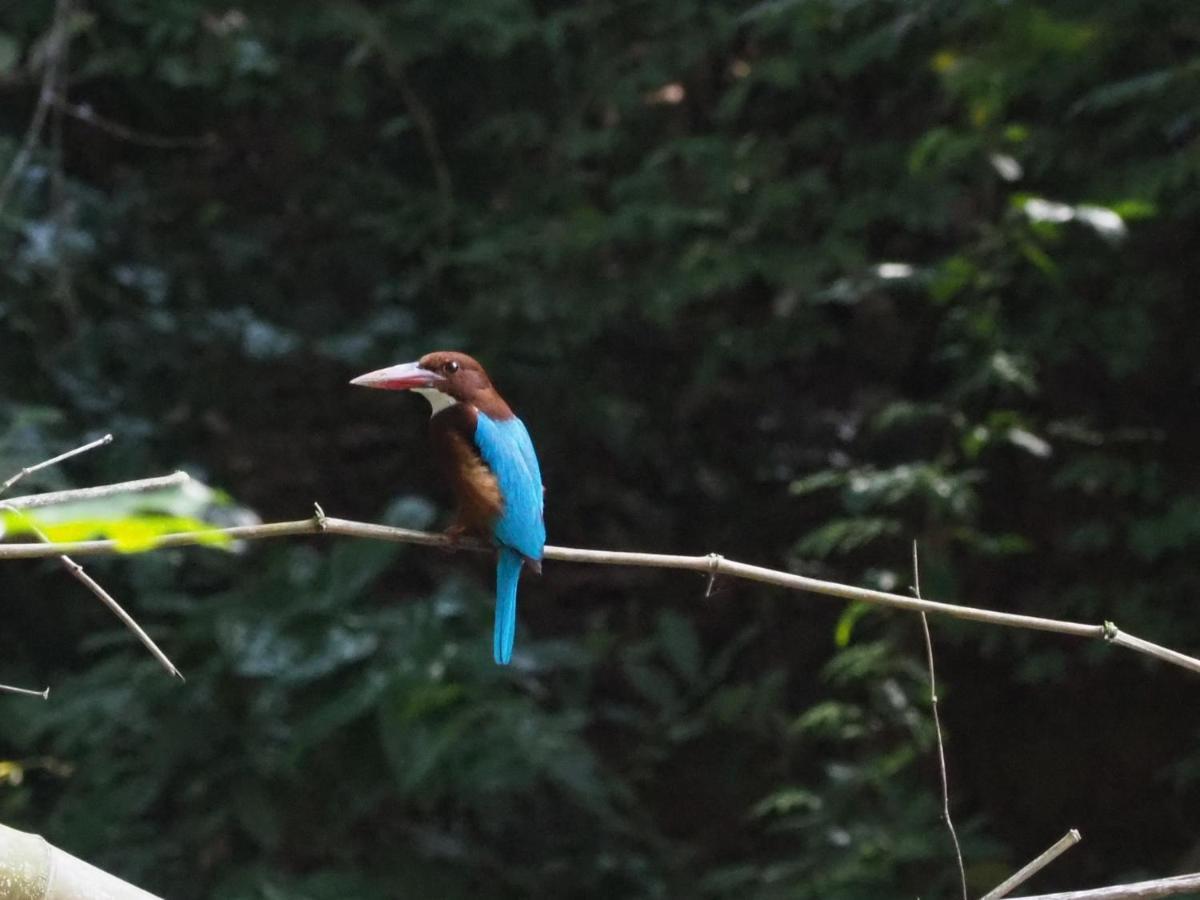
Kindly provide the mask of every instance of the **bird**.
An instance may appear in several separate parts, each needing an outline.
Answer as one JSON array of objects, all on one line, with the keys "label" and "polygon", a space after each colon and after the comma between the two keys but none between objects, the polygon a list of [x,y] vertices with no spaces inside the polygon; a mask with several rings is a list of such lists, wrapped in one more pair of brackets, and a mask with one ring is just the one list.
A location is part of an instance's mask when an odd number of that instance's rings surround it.
[{"label": "bird", "polygon": [[434,456],[453,488],[458,507],[454,522],[446,532],[453,544],[466,533],[490,539],[497,549],[496,602],[492,652],[496,663],[505,666],[511,662],[515,636],[518,581],[525,566],[540,574],[545,542],[544,491],[539,461],[527,428],[500,395],[481,364],[467,354],[455,351],[434,351],[416,361],[378,369],[352,379],[350,384],[379,389],[413,391],[423,396],[431,406],[430,435]]}]

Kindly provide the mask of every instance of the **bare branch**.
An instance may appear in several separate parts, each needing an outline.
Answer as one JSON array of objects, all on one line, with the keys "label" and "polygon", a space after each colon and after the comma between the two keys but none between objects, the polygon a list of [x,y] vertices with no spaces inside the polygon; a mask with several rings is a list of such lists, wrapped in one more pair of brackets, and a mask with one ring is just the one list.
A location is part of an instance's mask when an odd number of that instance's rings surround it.
[{"label": "bare branch", "polygon": [[454,186],[450,167],[438,136],[437,126],[432,113],[417,91],[410,78],[404,56],[388,39],[376,15],[364,4],[353,2],[345,5],[345,9],[350,12],[368,47],[378,54],[386,71],[394,81],[401,99],[415,127],[433,172],[434,182],[438,195],[440,207],[437,225],[443,243],[449,243],[452,220],[455,209]]},{"label": "bare branch", "polygon": [[1191,874],[1094,889],[1025,896],[1011,900],[1148,900],[1194,892],[1200,889],[1200,873]]},{"label": "bare branch", "polygon": [[[1200,673],[1200,659],[1125,634],[1110,623],[1097,625],[1024,615],[915,598],[807,577],[718,557],[656,554],[547,546],[545,559],[568,562],[694,571],[706,576],[714,572],[721,575],[873,605],[946,616],[998,626],[1045,631],[1083,638],[1102,639]],[[213,538],[220,535],[239,540],[266,539],[297,535],[334,534],[435,547],[451,547],[451,542],[441,534],[327,517],[170,534],[157,538],[150,550],[214,543]],[[66,542],[54,545],[0,543],[0,559],[43,558],[66,552],[75,555],[113,555],[129,552],[116,540]],[[454,545],[457,549],[491,552],[490,545],[463,540]]]},{"label": "bare branch", "polygon": [[400,56],[382,42],[379,47],[383,52],[386,68],[395,80],[400,95],[416,125],[426,152],[433,169],[440,202],[439,228],[443,242],[448,244],[450,240],[450,227],[455,207],[454,188],[449,165],[441,148],[433,115],[412,84]]},{"label": "bare branch", "polygon": [[981,898],[981,900],[1001,900],[1019,886],[1032,877],[1063,853],[1081,840],[1081,836],[1078,830],[1071,829],[1049,848]]},{"label": "bare branch", "polygon": [[[926,613],[920,612],[926,649],[929,674],[931,706],[935,731],[943,804],[943,817],[952,841],[960,877],[961,891],[963,900],[968,900],[968,893],[964,862],[960,843],[950,813],[948,778],[942,731],[940,721],[932,641]],[[913,541],[913,559],[914,593],[917,599],[921,599],[918,550],[917,541]]]},{"label": "bare branch", "polygon": [[[24,477],[34,472],[54,465],[68,459],[112,442],[113,438],[112,434],[107,434],[103,437],[29,467],[23,468],[7,480],[0,484],[0,494],[6,491]],[[17,498],[8,502],[13,503],[28,498]]]},{"label": "bare branch", "polygon": [[65,554],[61,559],[73,576],[78,580],[109,608],[144,645],[168,673],[184,681],[183,675],[150,637],[113,597],[109,594],[77,563]]},{"label": "bare branch", "polygon": [[119,140],[129,143],[156,149],[209,149],[217,147],[219,142],[215,134],[209,133],[196,137],[174,137],[147,132],[132,128],[102,116],[90,104],[74,104],[60,94],[55,94],[51,101],[58,110],[80,121],[93,126]]},{"label": "bare branch", "polygon": [[[52,249],[55,262],[53,295],[70,319],[77,319],[79,311],[75,303],[73,288],[71,254],[66,251],[64,237],[75,211],[67,201],[66,180],[64,162],[63,112],[55,106],[50,113],[50,202],[53,225],[52,234]],[[56,53],[49,62],[55,69],[50,85],[51,102],[59,95],[67,77],[71,45],[68,32],[59,42]],[[58,0],[55,19],[64,22],[64,33],[71,20],[73,0]]]},{"label": "bare branch", "polygon": [[191,481],[187,472],[178,471],[169,475],[99,486],[15,497],[5,501],[5,505],[24,510],[39,508],[66,503],[87,501],[136,492],[146,492],[177,487]]},{"label": "bare branch", "polygon": [[[67,570],[110,609],[143,644],[169,673],[183,680],[183,676],[170,660],[149,636],[112,596],[105,591],[83,568],[69,556],[59,553],[58,557]],[[6,508],[16,513],[24,519],[26,525],[44,544],[54,546],[48,537],[21,511],[6,503],[0,502],[0,509]]]},{"label": "bare branch", "polygon": [[1170,663],[1187,667],[1191,667],[1195,660],[1179,652],[1145,640],[1121,631],[1114,623],[1105,621],[1104,625],[1105,631],[1105,639],[1110,643],[1140,652]]},{"label": "bare branch", "polygon": [[47,116],[57,91],[57,83],[62,74],[61,60],[64,54],[68,37],[68,15],[70,0],[57,0],[53,20],[45,45],[46,49],[38,100],[22,142],[0,184],[0,213],[2,213],[12,189],[24,171],[44,129]]},{"label": "bare branch", "polygon": [[44,700],[48,699],[50,689],[47,687],[41,691],[34,690],[0,684],[0,693],[7,693],[35,697],[39,697]]}]

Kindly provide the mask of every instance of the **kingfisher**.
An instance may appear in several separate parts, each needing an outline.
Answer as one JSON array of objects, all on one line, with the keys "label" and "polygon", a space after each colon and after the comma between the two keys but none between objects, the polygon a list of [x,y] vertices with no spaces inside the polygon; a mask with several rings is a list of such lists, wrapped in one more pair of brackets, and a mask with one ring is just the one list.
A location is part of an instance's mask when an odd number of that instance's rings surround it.
[{"label": "kingfisher", "polygon": [[498,549],[493,653],[496,664],[510,663],[515,637],[518,582],[524,565],[540,573],[545,540],[543,509],[544,490],[537,456],[527,429],[498,392],[480,363],[462,352],[438,351],[426,354],[418,360],[373,371],[353,379],[350,384],[380,389],[416,391],[427,399],[431,407],[430,439],[437,459],[454,490],[458,508],[455,520],[446,533],[454,542],[467,533],[489,538]]}]

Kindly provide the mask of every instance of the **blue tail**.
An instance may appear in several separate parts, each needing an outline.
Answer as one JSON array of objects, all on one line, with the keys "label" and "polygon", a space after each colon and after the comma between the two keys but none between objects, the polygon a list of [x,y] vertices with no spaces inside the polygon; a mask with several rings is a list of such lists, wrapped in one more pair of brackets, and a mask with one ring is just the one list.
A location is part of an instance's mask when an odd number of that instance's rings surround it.
[{"label": "blue tail", "polygon": [[499,550],[497,569],[497,590],[494,629],[494,659],[497,664],[505,665],[510,662],[514,645],[516,622],[517,588],[524,560],[523,556],[515,550],[502,546]]}]

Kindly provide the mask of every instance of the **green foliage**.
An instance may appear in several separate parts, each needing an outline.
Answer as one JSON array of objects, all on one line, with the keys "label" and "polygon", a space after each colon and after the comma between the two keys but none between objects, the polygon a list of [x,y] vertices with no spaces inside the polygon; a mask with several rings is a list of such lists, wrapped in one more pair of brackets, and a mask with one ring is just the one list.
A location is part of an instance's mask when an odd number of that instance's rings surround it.
[{"label": "green foliage", "polygon": [[142,552],[154,548],[163,535],[179,532],[202,532],[200,543],[207,546],[229,548],[233,542],[219,531],[220,526],[233,522],[245,523],[256,518],[249,511],[238,507],[229,497],[193,479],[181,486],[141,492],[78,500],[41,507],[0,509],[0,536],[28,539],[39,532],[52,542],[67,542],[94,539],[114,540],[122,552]]},{"label": "green foliage", "polygon": [[[331,870],[294,888],[321,897],[351,882],[384,897],[397,879],[428,886],[444,896],[466,895],[484,879],[513,891],[562,878],[620,883],[620,873],[597,868],[587,834],[622,828],[624,802],[581,735],[590,718],[578,709],[546,710],[512,687],[513,679],[579,681],[584,666],[544,663],[536,652],[518,676],[495,666],[479,634],[487,630],[489,609],[481,590],[455,579],[428,593],[414,592],[401,603],[379,603],[379,578],[405,566],[393,544],[344,543],[322,560],[308,547],[289,548],[201,604],[180,604],[168,569],[141,581],[139,597],[187,650],[188,690],[160,677],[153,664],[128,648],[55,685],[58,701],[23,709],[9,704],[11,744],[71,761],[70,778],[34,787],[38,800],[54,809],[46,824],[75,849],[152,887],[211,881],[221,897],[269,897],[289,883],[260,863],[306,870],[339,860],[359,868],[358,876]],[[577,826],[565,834],[546,829],[536,844],[514,842],[509,825],[518,810],[522,816],[565,817]],[[173,820],[171,842],[154,841],[148,818],[159,814]],[[115,844],[98,822],[107,816],[130,823],[132,831]],[[511,872],[495,866],[503,855],[515,859]]]},{"label": "green foliage", "polygon": [[[558,5],[499,1],[293,4],[110,1],[72,16],[68,92],[0,211],[0,476],[107,429],[118,444],[25,479],[32,492],[187,468],[269,519],[307,515],[314,499],[339,515],[429,525],[448,498],[434,484],[418,402],[348,389],[351,375],[443,345],[481,357],[531,429],[544,462],[552,542],[723,554],[904,592],[917,538],[924,595],[1037,614],[1102,621],[1176,646],[1200,647],[1194,564],[1199,534],[1194,434],[1198,88],[1194,14],[1174,3],[813,0]],[[8,697],[0,710],[0,815],[170,897],[601,896],[953,897],[953,861],[941,822],[917,630],[907,618],[722,582],[708,601],[688,577],[552,567],[523,586],[518,655],[510,671],[488,661],[487,567],[425,551],[301,540],[222,553],[183,549],[94,564],[95,574],[143,618],[190,679],[175,686],[47,563],[4,565],[0,682],[53,684],[49,704]],[[979,894],[1061,831],[1066,808],[1090,846],[1046,875],[1047,890],[1170,868],[1185,853],[1196,789],[1196,721],[1153,714],[1180,685],[1114,650],[934,621],[955,806]],[[35,0],[0,13],[0,171],[9,171],[36,106],[53,2]]]}]

